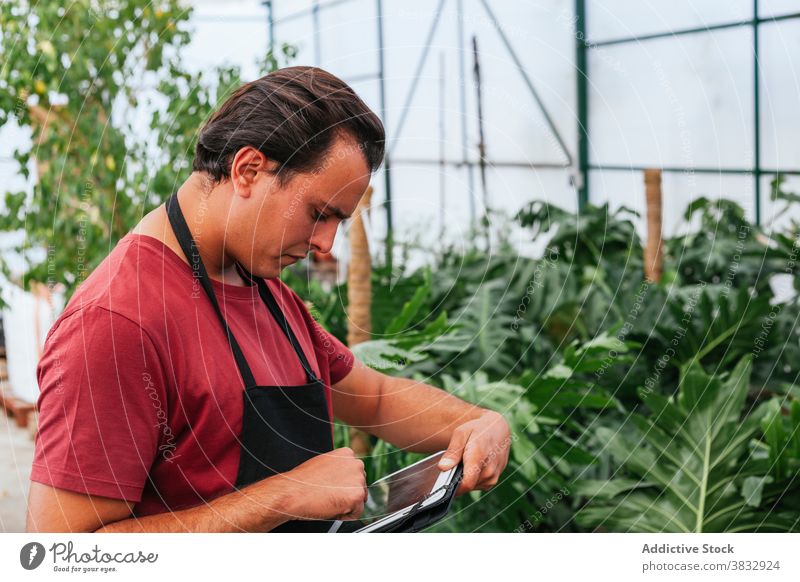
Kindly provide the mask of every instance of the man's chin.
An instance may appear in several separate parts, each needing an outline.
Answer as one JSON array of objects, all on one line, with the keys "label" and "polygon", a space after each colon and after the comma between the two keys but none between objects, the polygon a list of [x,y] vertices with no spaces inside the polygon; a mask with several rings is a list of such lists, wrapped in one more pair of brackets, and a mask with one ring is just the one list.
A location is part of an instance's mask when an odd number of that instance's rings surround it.
[{"label": "man's chin", "polygon": [[251,265],[250,272],[254,277],[265,279],[271,279],[278,278],[283,270],[295,263],[300,259],[287,255],[282,255],[275,260],[269,262],[256,265]]},{"label": "man's chin", "polygon": [[253,265],[248,268],[249,273],[255,278],[268,279],[273,279],[279,277],[281,272],[285,267],[278,263],[271,265]]}]

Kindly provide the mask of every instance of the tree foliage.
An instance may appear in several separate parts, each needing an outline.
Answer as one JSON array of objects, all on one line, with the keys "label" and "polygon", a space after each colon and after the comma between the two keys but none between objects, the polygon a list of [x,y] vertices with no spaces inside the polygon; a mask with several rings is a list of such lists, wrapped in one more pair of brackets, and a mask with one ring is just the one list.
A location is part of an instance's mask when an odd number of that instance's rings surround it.
[{"label": "tree foliage", "polygon": [[[16,249],[26,260],[25,284],[33,280],[52,286],[61,283],[71,292],[145,213],[161,203],[190,173],[195,137],[204,120],[241,81],[239,67],[224,65],[195,72],[184,67],[182,54],[190,39],[190,11],[180,0],[130,0],[125,2],[82,0],[67,3],[12,0],[0,4],[0,127],[13,122],[30,132],[31,141],[14,152],[21,174],[32,182],[31,190],[4,192],[5,210],[0,217],[0,231],[25,231],[24,241]],[[265,55],[261,69],[266,72],[292,55],[292,48],[285,45],[279,55]]]}]

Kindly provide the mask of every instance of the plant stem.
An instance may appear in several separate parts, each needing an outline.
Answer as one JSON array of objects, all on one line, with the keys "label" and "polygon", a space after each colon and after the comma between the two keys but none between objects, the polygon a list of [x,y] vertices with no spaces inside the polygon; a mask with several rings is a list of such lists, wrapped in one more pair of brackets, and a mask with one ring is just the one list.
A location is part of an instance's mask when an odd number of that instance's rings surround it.
[{"label": "plant stem", "polygon": [[710,456],[710,450],[711,444],[710,439],[710,435],[706,434],[704,447],[703,470],[702,480],[700,490],[700,496],[695,531],[697,533],[702,533],[703,529],[703,523],[705,500],[708,483]]}]

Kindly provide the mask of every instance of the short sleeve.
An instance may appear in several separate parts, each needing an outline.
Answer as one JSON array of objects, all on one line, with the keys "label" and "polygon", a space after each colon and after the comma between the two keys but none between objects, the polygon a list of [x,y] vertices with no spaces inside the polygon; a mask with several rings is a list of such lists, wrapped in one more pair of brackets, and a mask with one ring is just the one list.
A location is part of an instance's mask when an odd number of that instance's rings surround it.
[{"label": "short sleeve", "polygon": [[314,332],[312,335],[318,360],[325,358],[328,362],[331,386],[336,384],[348,375],[354,366],[355,356],[340,340],[326,330],[306,311],[309,320]]},{"label": "short sleeve", "polygon": [[75,492],[139,502],[159,446],[160,430],[167,416],[167,401],[164,378],[157,352],[151,340],[138,324],[120,315],[99,307],[87,307],[70,314],[58,322],[48,337],[37,372],[40,390],[38,402],[39,422],[31,480]]}]

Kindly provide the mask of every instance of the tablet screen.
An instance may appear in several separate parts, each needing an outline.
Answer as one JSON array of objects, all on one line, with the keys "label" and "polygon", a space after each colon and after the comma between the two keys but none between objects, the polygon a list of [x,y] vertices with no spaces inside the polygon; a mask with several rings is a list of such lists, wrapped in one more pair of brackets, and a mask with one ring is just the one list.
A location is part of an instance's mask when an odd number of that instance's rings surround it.
[{"label": "tablet screen", "polygon": [[443,451],[377,481],[368,487],[369,496],[362,515],[359,520],[366,525],[370,524],[381,518],[415,504],[429,496],[434,489],[435,485],[445,477],[448,472],[439,470],[437,466]]}]

